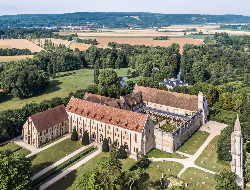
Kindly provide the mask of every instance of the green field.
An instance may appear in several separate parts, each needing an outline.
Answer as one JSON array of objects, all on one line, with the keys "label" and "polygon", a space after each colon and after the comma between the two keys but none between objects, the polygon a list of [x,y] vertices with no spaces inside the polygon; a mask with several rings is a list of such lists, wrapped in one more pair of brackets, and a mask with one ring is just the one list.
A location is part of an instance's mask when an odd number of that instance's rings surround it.
[{"label": "green field", "polygon": [[[204,185],[203,190],[207,189],[210,190],[215,189],[214,187],[216,183],[215,179],[214,178],[214,174],[208,173],[198,169],[194,168],[187,168],[187,169],[181,176],[181,178],[187,179],[195,183],[199,183],[199,185]],[[205,182],[205,184],[201,184],[204,182]]]},{"label": "green field", "polygon": [[[223,169],[225,168],[230,169],[230,166],[227,166],[217,162],[217,151],[216,153],[217,147],[217,143],[219,136],[216,136],[208,145],[203,151],[201,155],[199,156],[195,162],[195,164],[199,166],[210,170],[218,173],[219,172]],[[204,164],[201,163],[203,160]]]},{"label": "green field", "polygon": [[209,135],[209,133],[206,133],[202,131],[199,130],[193,134],[192,137],[187,140],[178,150],[178,151],[192,155],[198,150],[208,137]]},{"label": "green field", "polygon": [[[30,98],[22,99],[16,98],[12,98],[11,95],[7,95],[5,99],[4,98],[0,104],[0,111],[8,109],[12,109],[19,108],[23,107],[25,104],[30,103],[39,103],[44,100],[49,100],[55,97],[67,97],[70,92],[74,92],[81,89],[87,89],[89,86],[94,84],[93,79],[93,71],[95,70],[89,69],[82,69],[80,70],[65,72],[58,73],[55,79],[51,79],[51,83],[47,89],[41,94]],[[115,69],[119,77],[126,76],[127,76],[127,70],[130,68],[123,68],[121,69]],[[134,69],[129,69],[132,70]]]},{"label": "green field", "polygon": [[82,147],[81,141],[71,141],[71,139],[69,138],[49,148],[42,151],[31,157],[32,165],[32,169],[34,173],[34,174],[49,166],[50,165],[63,158],[67,155],[73,152]]},{"label": "green field", "polygon": [[[90,171],[94,169],[101,160],[105,157],[109,157],[109,153],[104,153],[102,152],[89,161],[82,165],[78,168],[70,173],[64,178],[59,180],[55,183],[46,189],[47,190],[53,190],[58,189],[63,190],[67,189],[68,190],[75,190],[77,181],[83,174]],[[123,171],[130,167],[130,166],[136,161],[130,158],[128,158],[124,160],[120,160],[123,165]]]},{"label": "green field", "polygon": [[20,153],[25,154],[23,155],[27,155],[31,153],[30,151],[24,148],[23,148],[19,150],[18,149],[22,147],[12,142],[5,145],[1,146],[0,145],[0,150],[4,150],[9,149],[12,151],[15,151],[15,154]]},{"label": "green field", "polygon": [[176,153],[171,153],[157,149],[158,148],[156,148],[152,149],[149,153],[148,151],[147,156],[150,158],[154,157],[155,158],[175,158],[184,159],[188,157],[182,157],[180,154]]}]

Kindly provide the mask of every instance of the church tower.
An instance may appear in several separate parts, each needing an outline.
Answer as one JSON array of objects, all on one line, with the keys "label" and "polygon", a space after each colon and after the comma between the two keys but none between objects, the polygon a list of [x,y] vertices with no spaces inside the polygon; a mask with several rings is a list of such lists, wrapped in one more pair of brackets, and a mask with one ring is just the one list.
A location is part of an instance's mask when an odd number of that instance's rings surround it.
[{"label": "church tower", "polygon": [[234,128],[234,131],[231,136],[231,156],[232,154],[231,168],[232,172],[235,172],[237,176],[236,181],[240,188],[243,189],[244,189],[244,185],[243,170],[243,140],[241,132],[241,128],[239,118],[237,114],[237,117]]}]

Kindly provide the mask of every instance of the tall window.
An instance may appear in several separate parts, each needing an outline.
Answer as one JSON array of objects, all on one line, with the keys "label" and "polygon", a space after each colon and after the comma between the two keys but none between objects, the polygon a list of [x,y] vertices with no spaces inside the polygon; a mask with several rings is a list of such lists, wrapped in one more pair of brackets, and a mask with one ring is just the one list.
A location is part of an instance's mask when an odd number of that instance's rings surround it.
[{"label": "tall window", "polygon": [[137,134],[135,134],[135,141],[137,144]]}]

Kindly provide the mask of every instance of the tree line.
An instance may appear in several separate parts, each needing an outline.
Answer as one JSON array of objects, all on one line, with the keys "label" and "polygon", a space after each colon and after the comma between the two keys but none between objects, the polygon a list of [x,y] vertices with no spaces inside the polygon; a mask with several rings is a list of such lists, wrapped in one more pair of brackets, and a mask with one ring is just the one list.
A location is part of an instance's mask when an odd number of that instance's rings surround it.
[{"label": "tree line", "polygon": [[15,48],[9,49],[8,48],[6,49],[0,48],[0,56],[8,56],[23,55],[31,55],[33,54],[30,50],[26,48],[27,49],[19,49]]}]

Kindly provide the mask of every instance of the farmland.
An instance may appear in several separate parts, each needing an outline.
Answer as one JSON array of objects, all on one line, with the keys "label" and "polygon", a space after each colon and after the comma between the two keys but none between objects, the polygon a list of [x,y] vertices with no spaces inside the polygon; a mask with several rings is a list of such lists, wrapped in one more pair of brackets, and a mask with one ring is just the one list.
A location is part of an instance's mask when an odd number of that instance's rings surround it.
[{"label": "farmland", "polygon": [[34,56],[32,55],[18,55],[16,56],[0,56],[0,62],[5,62],[16,61],[28,58],[32,58]]},{"label": "farmland", "polygon": [[3,49],[7,48],[11,49],[12,48],[23,49],[27,48],[28,49],[32,52],[39,52],[43,49],[42,48],[31,42],[27,40],[23,39],[12,39],[8,40],[0,40],[0,48],[4,48]]}]

